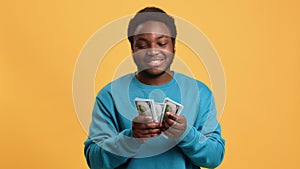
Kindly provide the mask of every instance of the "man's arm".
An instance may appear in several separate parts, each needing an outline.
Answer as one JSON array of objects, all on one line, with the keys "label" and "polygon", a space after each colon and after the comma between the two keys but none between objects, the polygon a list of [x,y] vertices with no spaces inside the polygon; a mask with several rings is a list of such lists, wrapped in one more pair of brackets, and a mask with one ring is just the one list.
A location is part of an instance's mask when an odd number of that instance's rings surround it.
[{"label": "man's arm", "polygon": [[107,90],[102,90],[97,97],[96,100],[93,111],[92,120],[90,127],[89,137],[85,143],[84,153],[88,164],[91,169],[110,168],[115,168],[125,163],[129,158],[133,156],[138,149],[141,144],[133,138],[131,129],[127,129],[120,131],[118,125],[118,121],[115,115],[115,107],[112,98],[110,94]]},{"label": "man's arm", "polygon": [[179,143],[178,145],[188,158],[197,166],[209,168],[214,168],[218,166],[222,162],[224,154],[224,150],[225,142],[221,135],[221,129],[219,124],[216,118],[216,110],[214,101],[211,91],[208,95],[206,92],[205,97],[201,98],[200,108],[200,112],[198,116],[194,126],[188,126],[186,131],[183,135],[183,139]]}]

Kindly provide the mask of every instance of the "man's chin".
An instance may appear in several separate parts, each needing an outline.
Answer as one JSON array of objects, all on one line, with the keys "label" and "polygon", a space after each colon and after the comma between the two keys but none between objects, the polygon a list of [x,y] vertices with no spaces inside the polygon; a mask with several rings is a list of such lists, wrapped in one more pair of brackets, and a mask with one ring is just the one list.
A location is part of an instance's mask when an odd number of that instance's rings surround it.
[{"label": "man's chin", "polygon": [[160,77],[161,76],[165,74],[167,72],[165,70],[157,69],[156,69],[150,68],[152,69],[147,69],[140,72],[142,73],[149,77],[154,78]]}]

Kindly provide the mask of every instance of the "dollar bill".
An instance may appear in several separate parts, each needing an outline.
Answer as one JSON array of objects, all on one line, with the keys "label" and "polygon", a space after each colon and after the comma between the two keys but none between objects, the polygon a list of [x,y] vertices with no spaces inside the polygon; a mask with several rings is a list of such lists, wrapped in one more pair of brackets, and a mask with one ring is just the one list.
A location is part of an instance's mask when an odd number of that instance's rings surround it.
[{"label": "dollar bill", "polygon": [[174,113],[172,114],[180,115],[184,107],[184,106],[180,104],[169,98],[165,98],[164,101],[164,102],[166,105],[165,104],[165,109],[164,113],[169,112]]},{"label": "dollar bill", "polygon": [[[180,104],[173,100],[169,98],[165,98],[164,100],[165,106],[163,116],[162,122],[166,117],[166,112],[168,112],[178,115],[180,115],[184,107],[182,104]],[[167,139],[169,137],[167,136],[163,133],[162,132],[162,136]]]},{"label": "dollar bill", "polygon": [[158,118],[157,117],[155,110],[155,105],[153,100],[151,99],[145,99],[139,98],[135,98],[134,102],[139,115],[144,116],[150,116],[152,117],[152,121],[156,121],[154,120]]},{"label": "dollar bill", "polygon": [[164,113],[165,105],[167,104],[163,103],[156,103],[155,101],[155,106],[156,116],[154,120],[156,121],[154,122],[161,122],[163,121]]}]

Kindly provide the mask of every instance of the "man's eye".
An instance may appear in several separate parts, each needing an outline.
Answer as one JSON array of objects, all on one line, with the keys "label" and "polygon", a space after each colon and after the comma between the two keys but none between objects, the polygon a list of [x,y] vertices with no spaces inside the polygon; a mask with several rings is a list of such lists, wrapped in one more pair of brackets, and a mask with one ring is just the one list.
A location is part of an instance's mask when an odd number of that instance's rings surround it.
[{"label": "man's eye", "polygon": [[166,43],[158,43],[159,46],[162,47],[166,46],[168,44]]},{"label": "man's eye", "polygon": [[135,46],[139,49],[145,49],[146,47],[146,45],[140,44],[139,44]]}]

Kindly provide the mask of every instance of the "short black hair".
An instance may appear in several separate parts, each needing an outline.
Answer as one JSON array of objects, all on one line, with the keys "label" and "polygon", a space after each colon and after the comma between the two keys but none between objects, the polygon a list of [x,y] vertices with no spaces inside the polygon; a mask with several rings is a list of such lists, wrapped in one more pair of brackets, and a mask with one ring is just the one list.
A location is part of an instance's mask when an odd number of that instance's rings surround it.
[{"label": "short black hair", "polygon": [[130,20],[127,32],[127,36],[129,41],[131,45],[131,49],[133,49],[133,39],[134,33],[137,27],[141,24],[147,21],[156,21],[164,23],[170,29],[171,33],[171,37],[173,45],[174,48],[175,46],[175,42],[177,34],[176,26],[175,25],[174,18],[161,9],[156,7],[147,7],[137,12],[137,14]]}]

